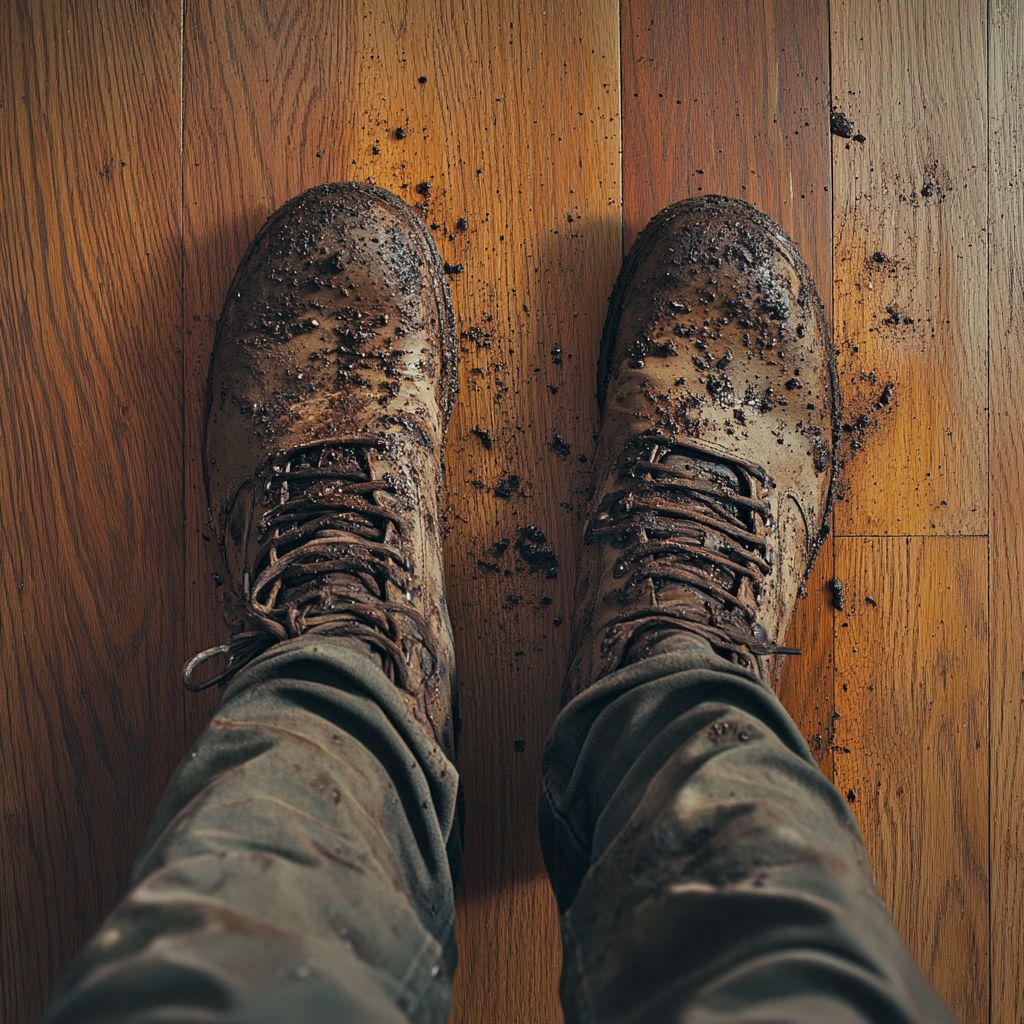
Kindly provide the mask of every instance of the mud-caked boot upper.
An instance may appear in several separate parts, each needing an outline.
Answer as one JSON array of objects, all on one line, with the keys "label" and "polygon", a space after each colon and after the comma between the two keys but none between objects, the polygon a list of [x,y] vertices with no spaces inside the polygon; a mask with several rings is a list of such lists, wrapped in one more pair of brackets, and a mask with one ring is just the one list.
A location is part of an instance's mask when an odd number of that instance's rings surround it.
[{"label": "mud-caked boot upper", "polygon": [[838,395],[834,355],[820,299],[805,264],[782,229],[744,202],[722,197],[705,197],[677,203],[656,216],[631,248],[612,295],[598,375],[602,425],[594,472],[596,493],[588,520],[578,581],[567,699],[610,671],[646,655],[655,644],[679,630],[699,636],[719,652],[772,681],[787,649],[781,646],[801,587],[823,536],[837,462]]},{"label": "mud-caked boot upper", "polygon": [[226,582],[229,615],[244,629],[230,643],[231,672],[277,641],[310,633],[345,637],[377,659],[402,692],[414,714],[450,754],[452,745],[453,646],[442,586],[440,495],[443,439],[457,385],[457,360],[450,300],[442,266],[426,228],[402,200],[372,186],[350,183],[319,186],[289,202],[268,220],[239,266],[219,323],[208,385],[205,460],[210,508]]}]

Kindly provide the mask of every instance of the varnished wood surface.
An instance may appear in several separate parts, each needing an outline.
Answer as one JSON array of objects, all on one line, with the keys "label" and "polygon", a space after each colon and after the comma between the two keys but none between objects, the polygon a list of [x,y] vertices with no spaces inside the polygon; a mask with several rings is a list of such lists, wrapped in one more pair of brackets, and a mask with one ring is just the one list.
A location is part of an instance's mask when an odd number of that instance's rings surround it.
[{"label": "varnished wood surface", "polygon": [[984,538],[837,538],[836,573],[844,582],[845,609],[836,612],[836,720],[834,734],[835,781],[862,826],[883,897],[919,962],[962,1021],[988,1020],[988,908],[987,763],[980,753],[988,749],[987,680],[984,670],[988,631],[985,575],[975,570],[986,561],[987,543]]},{"label": "varnished wood surface", "polygon": [[1024,982],[1022,936],[1024,925],[1024,752],[1024,588],[1024,514],[1020,493],[1024,464],[1024,419],[1020,411],[1024,382],[1024,294],[1024,115],[1024,10],[1013,0],[993,0],[989,9],[989,244],[988,319],[990,350],[989,571],[990,643],[989,647],[990,793],[991,1020],[1024,1021]]},{"label": "varnished wood surface", "polygon": [[[800,245],[835,320],[853,454],[834,525],[789,638],[806,653],[789,661],[779,690],[827,773],[854,799],[883,892],[914,953],[963,1021],[1024,1020],[1022,863],[1020,453],[1020,85],[1024,32],[1017,4],[977,0],[751,0],[434,3],[107,2],[87,5],[27,0],[2,8],[0,210],[4,485],[0,490],[3,682],[2,1021],[34,1022],[52,982],[124,888],[132,857],[163,784],[216,701],[182,695],[176,677],[184,656],[223,637],[206,537],[199,455],[202,380],[224,291],[250,238],[279,203],[322,180],[370,179],[420,206],[446,261],[464,266],[451,280],[460,334],[462,391],[449,432],[447,571],[461,677],[468,860],[457,925],[462,956],[452,1020],[464,1024],[557,1022],[558,927],[534,836],[540,747],[557,705],[581,506],[596,419],[592,368],[608,293],[624,249],[656,210],[684,196],[719,192],[745,198],[779,221]],[[560,562],[556,579],[529,572],[513,545],[525,525],[541,528]],[[864,142],[829,136],[830,105],[851,116]],[[844,582],[844,609],[831,607],[833,573]]]},{"label": "varnished wood surface", "polygon": [[[851,454],[846,475],[848,494],[836,509],[837,534],[981,535],[987,533],[987,307],[986,0],[884,0],[834,0],[831,6],[832,90],[836,107],[852,120],[861,141],[833,136],[835,243],[835,323],[847,421],[852,425],[866,415],[868,424],[850,433]],[[892,385],[892,397],[880,405],[886,386]]]},{"label": "varnished wood surface", "polygon": [[179,98],[180,7],[175,3],[70,5],[45,3],[1,4],[0,140],[0,323],[0,435],[3,439],[0,652],[4,685],[2,737],[2,1020],[34,1022],[60,969],[124,889],[133,857],[185,740],[173,669],[182,653],[181,356]]},{"label": "varnished wood surface", "polygon": [[[987,120],[986,5],[982,0],[876,2],[834,0],[830,10],[833,106],[853,122],[852,139],[833,135],[834,315],[847,444],[845,480],[835,514],[835,564],[846,606],[835,614],[835,683],[834,778],[862,825],[882,893],[912,951],[961,1021],[1014,1019],[989,1013],[990,953],[1019,970],[1022,919],[1000,947],[989,939],[990,895],[988,605],[1004,598],[987,590],[988,572],[989,295]],[[1020,798],[1006,792],[1003,805],[1020,811]]]}]

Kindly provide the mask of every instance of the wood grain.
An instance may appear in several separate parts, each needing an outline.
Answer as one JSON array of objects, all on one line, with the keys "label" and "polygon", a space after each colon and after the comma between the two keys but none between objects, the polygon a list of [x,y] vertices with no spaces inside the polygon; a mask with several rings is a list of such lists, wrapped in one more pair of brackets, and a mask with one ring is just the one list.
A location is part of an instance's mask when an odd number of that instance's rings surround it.
[{"label": "wood grain", "polygon": [[[794,238],[814,277],[829,313],[831,302],[831,155],[829,141],[829,48],[827,3],[791,0],[739,4],[709,0],[667,5],[656,0],[627,0],[623,4],[623,190],[625,241],[627,247],[657,210],[688,196],[722,194],[747,200],[777,221]],[[802,656],[787,659],[777,691],[827,772],[831,770],[829,742],[832,709],[832,634],[827,585],[833,573],[831,547],[824,547],[785,643],[803,650]]]},{"label": "wood grain", "polygon": [[986,235],[987,221],[985,0],[953,0],[939,5],[928,0],[836,0],[831,7],[833,105],[854,123],[855,138],[833,137],[835,196],[835,317],[850,450],[847,497],[837,508],[836,529],[839,534],[981,535],[987,531],[986,448],[987,444]]},{"label": "wood grain", "polygon": [[835,543],[837,573],[844,583],[845,609],[836,615],[836,680],[835,777],[861,825],[882,895],[916,959],[960,1020],[988,1021],[988,857],[987,816],[988,682],[986,670],[988,629],[984,564],[988,542],[983,538],[838,538]]},{"label": "wood grain", "polygon": [[119,895],[160,793],[184,747],[177,673],[182,657],[180,175],[178,155],[180,8],[174,1],[139,5],[26,1],[0,7],[0,98],[4,109],[0,124],[0,274],[0,388],[0,429],[6,461],[0,493],[0,586],[4,587],[0,645],[4,698],[1,1018],[11,1023],[35,1021],[54,981]]},{"label": "wood grain", "polygon": [[988,302],[990,351],[990,546],[989,550],[991,715],[990,841],[991,845],[991,1020],[1024,1021],[1024,896],[1024,706],[1022,687],[1024,659],[1024,604],[1020,582],[1024,576],[1024,522],[1021,511],[1021,481],[1024,476],[1024,431],[1019,410],[1024,381],[1024,356],[1020,343],[1024,306],[1021,290],[1024,271],[1024,119],[1021,112],[1024,101],[1024,13],[1018,3],[996,0],[989,6],[989,279]]}]

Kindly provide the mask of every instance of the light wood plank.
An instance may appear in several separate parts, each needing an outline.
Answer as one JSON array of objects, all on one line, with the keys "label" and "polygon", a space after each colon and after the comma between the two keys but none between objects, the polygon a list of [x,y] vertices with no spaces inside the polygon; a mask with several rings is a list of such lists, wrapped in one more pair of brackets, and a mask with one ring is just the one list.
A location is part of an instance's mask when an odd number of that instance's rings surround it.
[{"label": "light wood plank", "polygon": [[1024,676],[1024,602],[1020,585],[1024,575],[1024,517],[1021,510],[1021,481],[1024,476],[1024,438],[1020,410],[1024,373],[1021,332],[1024,321],[1024,180],[1021,173],[1024,153],[1024,15],[1019,3],[995,0],[989,6],[989,205],[990,272],[988,298],[991,372],[990,459],[991,757],[991,873],[992,1021],[1024,1021],[1024,872]]},{"label": "light wood plank", "polygon": [[837,574],[844,584],[845,609],[836,613],[836,696],[835,783],[847,796],[862,828],[882,895],[916,959],[961,1021],[988,1021],[988,862],[987,817],[988,686],[987,669],[986,540],[958,538],[840,538],[835,541]]},{"label": "light wood plank", "polygon": [[835,316],[850,454],[846,498],[837,508],[836,529],[838,534],[898,534],[979,535],[987,531],[986,447],[987,443],[986,288],[986,165],[985,0],[878,0],[835,0],[831,6],[832,84],[835,108],[854,122],[855,138],[833,137],[835,205]]},{"label": "light wood plank", "polygon": [[[780,223],[800,247],[830,313],[832,258],[831,150],[829,143],[829,59],[828,6],[824,0],[760,0],[742,5],[718,0],[692,0],[684,4],[666,5],[653,0],[627,0],[623,5],[623,184],[625,240],[627,247],[655,212],[677,200],[696,195],[723,194],[747,200]],[[802,600],[785,644],[801,648],[803,656],[788,658],[777,690],[827,773],[831,771],[829,740],[833,706],[831,618],[827,582],[833,575],[831,546],[825,545],[808,586],[808,599]]]},{"label": "light wood plank", "polygon": [[0,427],[5,463],[0,494],[0,585],[3,589],[0,653],[3,676],[3,817],[0,1018],[12,1022],[36,1021],[54,981],[124,889],[132,861],[166,781],[184,750],[177,671],[182,658],[180,197],[179,134],[180,4],[80,4],[36,0],[0,6],[0,249],[0,333]]},{"label": "light wood plank", "polygon": [[[556,710],[568,632],[558,622],[568,617],[580,528],[577,516],[594,421],[594,363],[606,302],[620,255],[617,5],[607,0],[586,6],[554,3],[524,10],[514,3],[409,5],[395,1],[371,5],[313,4],[284,8],[251,3],[190,5],[186,35],[185,95],[186,311],[192,318],[189,363],[195,401],[188,422],[189,452],[198,453],[201,385],[223,291],[248,240],[266,215],[287,197],[323,180],[369,179],[421,207],[445,260],[465,269],[451,278],[461,340],[463,388],[449,432],[447,572],[461,683],[462,740],[459,763],[465,781],[467,862],[458,923],[461,957],[453,1022],[557,1021],[558,932],[535,835],[541,744]],[[199,645],[222,635],[202,539],[201,475],[191,465],[190,633]],[[514,548],[521,529],[532,524],[542,530],[562,564],[557,579],[529,570]],[[520,481],[506,499],[495,493],[511,475]],[[491,447],[486,449],[473,429],[490,431]],[[199,706],[192,725],[198,728],[208,709]],[[507,539],[512,544],[499,556],[493,545]],[[416,186],[431,183],[426,202]]]}]

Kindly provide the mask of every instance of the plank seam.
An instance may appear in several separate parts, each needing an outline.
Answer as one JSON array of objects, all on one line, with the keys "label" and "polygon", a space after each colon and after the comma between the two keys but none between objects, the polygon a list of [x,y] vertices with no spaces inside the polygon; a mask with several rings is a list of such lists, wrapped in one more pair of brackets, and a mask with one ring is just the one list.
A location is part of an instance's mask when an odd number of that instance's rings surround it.
[{"label": "plank seam", "polygon": [[623,82],[625,70],[623,62],[624,50],[623,25],[623,0],[619,0],[618,7],[619,37],[618,70],[619,68],[618,81],[619,103],[618,108],[619,130],[619,185],[620,251],[618,263],[620,267],[625,258],[625,223],[624,212],[625,204],[624,181],[624,140],[623,117],[624,102],[623,97]]},{"label": "plank seam", "polygon": [[879,539],[939,539],[958,540],[989,539],[989,533],[977,534],[939,534],[935,533],[901,534],[888,533],[884,534],[837,534],[833,535],[836,540]]},{"label": "plank seam", "polygon": [[[187,610],[190,572],[188,534],[188,509],[187,428],[188,391],[187,354],[185,330],[185,268],[186,250],[184,236],[185,189],[184,178],[184,85],[186,0],[180,0],[179,11],[179,257],[179,297],[180,303],[179,332],[181,386],[180,417],[180,432],[183,448],[180,473],[180,487],[182,502],[182,600],[180,610],[180,624],[183,647],[190,642]],[[180,702],[183,731],[186,737],[189,733],[189,715],[186,700]],[[183,662],[188,655],[184,649],[180,653]]]},{"label": "plank seam", "polygon": [[992,296],[992,249],[991,236],[992,218],[991,197],[993,184],[992,161],[992,78],[991,70],[992,12],[991,0],[986,0],[985,19],[986,117],[986,337],[987,341],[986,358],[986,433],[987,449],[986,470],[989,534],[986,547],[986,626],[987,630],[986,647],[987,677],[986,681],[987,719],[987,760],[986,815],[988,823],[986,838],[987,843],[988,993],[988,1021],[992,1020],[993,982],[992,845],[992,654],[991,534],[993,514],[991,475],[992,435],[992,398],[991,377],[992,353],[991,322]]}]

